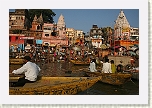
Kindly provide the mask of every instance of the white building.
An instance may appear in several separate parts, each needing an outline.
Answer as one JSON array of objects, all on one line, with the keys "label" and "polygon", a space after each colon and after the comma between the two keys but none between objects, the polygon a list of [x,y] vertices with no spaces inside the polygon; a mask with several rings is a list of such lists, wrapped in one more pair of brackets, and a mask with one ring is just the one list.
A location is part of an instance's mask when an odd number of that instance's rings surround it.
[{"label": "white building", "polygon": [[128,40],[130,35],[130,25],[123,11],[124,10],[121,10],[115,22],[114,28],[115,32],[114,36],[115,34],[115,39],[118,40]]},{"label": "white building", "polygon": [[61,14],[59,18],[57,23],[57,27],[58,35],[61,37],[65,37],[66,35],[66,25],[64,20],[64,16]]}]

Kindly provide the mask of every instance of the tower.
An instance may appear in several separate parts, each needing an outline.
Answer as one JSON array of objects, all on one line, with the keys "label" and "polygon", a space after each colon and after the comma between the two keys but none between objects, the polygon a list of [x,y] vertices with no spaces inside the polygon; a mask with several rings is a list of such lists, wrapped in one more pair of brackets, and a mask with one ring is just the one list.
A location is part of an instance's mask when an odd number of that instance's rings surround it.
[{"label": "tower", "polygon": [[43,24],[43,20],[42,13],[38,19],[36,15],[35,16],[32,23],[32,29],[37,30],[42,30]]},{"label": "tower", "polygon": [[64,19],[64,16],[61,14],[58,20],[57,25],[57,30],[60,37],[62,37],[66,36],[65,30],[66,32],[66,27]]},{"label": "tower", "polygon": [[124,10],[120,10],[120,12],[115,22],[114,28],[115,30],[115,39],[121,40],[125,40],[129,39],[130,31],[130,25],[123,11]]}]

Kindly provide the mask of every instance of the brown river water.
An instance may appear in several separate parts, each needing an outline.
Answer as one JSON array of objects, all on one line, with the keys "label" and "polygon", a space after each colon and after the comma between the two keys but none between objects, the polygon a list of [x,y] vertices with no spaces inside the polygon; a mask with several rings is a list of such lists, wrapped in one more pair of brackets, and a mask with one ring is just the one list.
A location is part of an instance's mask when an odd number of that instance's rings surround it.
[{"label": "brown river water", "polygon": [[[78,95],[139,95],[139,80],[132,79],[132,80],[120,86],[117,86],[104,83],[100,82],[98,82],[95,84],[90,88],[84,91],[77,94]],[[71,76],[84,76],[84,74],[83,69],[87,69],[88,67],[89,66],[85,66],[79,65],[81,66],[76,66],[69,62],[59,62],[55,61],[55,63],[43,63],[41,62],[37,63],[40,67],[43,70],[40,73],[40,75],[45,76],[65,76],[67,71],[72,71]],[[9,65],[9,72],[11,73],[13,70],[18,68],[22,66],[23,65]]]}]

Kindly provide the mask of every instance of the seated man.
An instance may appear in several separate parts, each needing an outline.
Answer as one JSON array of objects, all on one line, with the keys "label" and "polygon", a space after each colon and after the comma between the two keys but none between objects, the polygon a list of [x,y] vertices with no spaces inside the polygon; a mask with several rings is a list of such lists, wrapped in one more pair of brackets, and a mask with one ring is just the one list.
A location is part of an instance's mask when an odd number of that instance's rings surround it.
[{"label": "seated man", "polygon": [[109,64],[109,59],[107,57],[105,60],[105,64],[104,62],[103,65],[102,72],[105,73],[112,73],[111,64],[110,62]]},{"label": "seated man", "polygon": [[14,87],[23,86],[26,84],[24,83],[28,83],[35,82],[37,79],[37,77],[40,71],[41,70],[39,66],[34,63],[30,62],[31,58],[29,56],[25,56],[24,59],[25,64],[20,68],[16,70],[15,70],[11,73],[16,74],[25,74],[25,77],[21,78],[20,77],[18,81],[14,86],[13,84]]},{"label": "seated man", "polygon": [[122,68],[124,68],[122,64],[122,62],[121,60],[119,65],[117,65],[117,69],[115,70],[119,73],[121,73],[125,70]]},{"label": "seated man", "polygon": [[96,68],[96,63],[95,65],[96,60],[94,58],[90,63],[89,70],[92,72],[96,72],[97,71]]}]

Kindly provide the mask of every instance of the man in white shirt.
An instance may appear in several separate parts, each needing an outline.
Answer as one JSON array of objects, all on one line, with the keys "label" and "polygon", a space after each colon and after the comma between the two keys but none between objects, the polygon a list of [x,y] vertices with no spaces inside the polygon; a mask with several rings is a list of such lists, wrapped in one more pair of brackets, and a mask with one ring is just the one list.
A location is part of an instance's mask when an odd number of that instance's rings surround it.
[{"label": "man in white shirt", "polygon": [[96,68],[96,63],[95,65],[96,60],[94,58],[90,63],[89,70],[92,72],[96,72],[97,71]]},{"label": "man in white shirt", "polygon": [[102,72],[105,73],[112,73],[111,64],[109,63],[109,59],[105,59],[105,63],[103,63],[103,65]]},{"label": "man in white shirt", "polygon": [[40,71],[41,70],[39,66],[34,63],[30,62],[31,59],[30,56],[25,56],[24,59],[25,64],[20,68],[16,70],[15,70],[11,73],[16,74],[25,74],[25,77],[21,78],[19,78],[18,82],[14,85],[12,85],[16,87],[19,86],[24,86],[26,82],[27,83],[34,82],[37,80],[37,77]]}]

